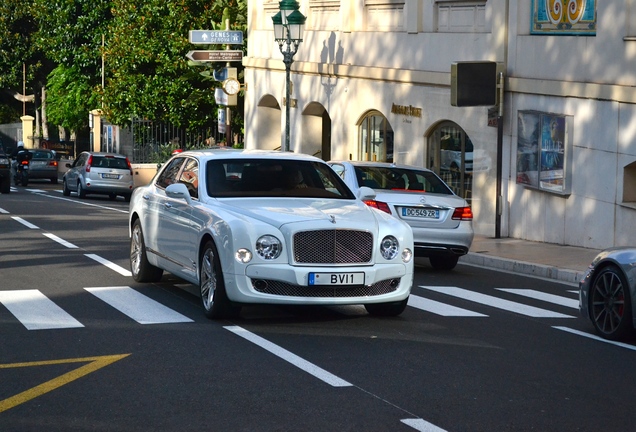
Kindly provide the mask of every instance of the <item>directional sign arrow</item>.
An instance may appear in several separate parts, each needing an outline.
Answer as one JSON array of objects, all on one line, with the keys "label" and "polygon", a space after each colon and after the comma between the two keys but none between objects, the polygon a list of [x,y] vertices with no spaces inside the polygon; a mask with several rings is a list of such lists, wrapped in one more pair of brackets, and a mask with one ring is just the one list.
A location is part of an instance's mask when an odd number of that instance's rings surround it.
[{"label": "directional sign arrow", "polygon": [[236,61],[242,61],[243,55],[243,50],[196,50],[194,51],[189,51],[186,56],[189,59],[195,61],[221,61],[225,62]]},{"label": "directional sign arrow", "polygon": [[190,43],[195,44],[243,44],[243,31],[215,30],[189,30],[189,39]]}]

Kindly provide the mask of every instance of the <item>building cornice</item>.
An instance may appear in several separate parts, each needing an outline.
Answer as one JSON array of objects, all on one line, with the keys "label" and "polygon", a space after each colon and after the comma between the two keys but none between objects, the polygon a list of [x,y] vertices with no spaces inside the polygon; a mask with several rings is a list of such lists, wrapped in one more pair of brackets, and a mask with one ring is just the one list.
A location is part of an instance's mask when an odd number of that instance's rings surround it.
[{"label": "building cornice", "polygon": [[[441,72],[349,65],[295,61],[292,65],[292,70],[296,73],[343,78],[354,78],[406,84],[439,87],[450,87],[450,72]],[[622,103],[636,103],[636,87],[619,85],[525,78],[515,77],[506,77],[505,84],[505,92],[561,97],[568,97],[588,99],[614,101]],[[279,59],[244,57],[243,64],[246,68],[285,71],[284,63]]]}]

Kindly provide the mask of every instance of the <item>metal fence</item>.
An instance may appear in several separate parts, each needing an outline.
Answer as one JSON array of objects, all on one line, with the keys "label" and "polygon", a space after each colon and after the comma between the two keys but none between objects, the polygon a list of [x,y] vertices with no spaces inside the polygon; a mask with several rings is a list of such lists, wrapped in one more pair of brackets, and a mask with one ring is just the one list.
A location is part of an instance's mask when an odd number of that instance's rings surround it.
[{"label": "metal fence", "polygon": [[[225,134],[219,133],[217,123],[208,126],[194,129],[184,129],[166,123],[147,120],[134,120],[131,125],[132,145],[132,160],[136,163],[158,163],[166,161],[175,149],[184,149],[182,150],[205,148],[217,145],[225,140]],[[242,143],[242,137],[239,137],[239,143]]]}]

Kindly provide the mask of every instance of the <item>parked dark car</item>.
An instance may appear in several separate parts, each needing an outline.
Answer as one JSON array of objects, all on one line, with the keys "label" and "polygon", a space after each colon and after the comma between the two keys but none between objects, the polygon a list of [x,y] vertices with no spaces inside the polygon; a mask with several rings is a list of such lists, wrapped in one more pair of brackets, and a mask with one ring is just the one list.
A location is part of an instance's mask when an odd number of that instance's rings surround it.
[{"label": "parked dark car", "polygon": [[58,162],[55,151],[46,149],[33,149],[29,151],[32,155],[29,172],[29,180],[36,179],[49,179],[54,184],[58,184]]},{"label": "parked dark car", "polygon": [[0,193],[6,194],[10,193],[11,177],[11,162],[8,155],[5,151],[5,148],[0,140]]}]

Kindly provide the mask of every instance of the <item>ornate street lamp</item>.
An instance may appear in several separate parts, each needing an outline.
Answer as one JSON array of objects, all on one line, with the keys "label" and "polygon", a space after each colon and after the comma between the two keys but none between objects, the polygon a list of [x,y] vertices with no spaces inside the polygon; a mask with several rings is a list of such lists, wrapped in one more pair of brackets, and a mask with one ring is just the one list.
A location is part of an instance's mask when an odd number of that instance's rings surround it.
[{"label": "ornate street lamp", "polygon": [[282,0],[279,4],[280,11],[272,17],[275,39],[283,56],[283,60],[286,70],[286,92],[285,105],[286,109],[285,130],[285,138],[282,151],[288,151],[290,147],[290,116],[291,94],[290,72],[294,57],[302,40],[306,18],[303,14],[299,12],[299,3],[295,0]]}]

